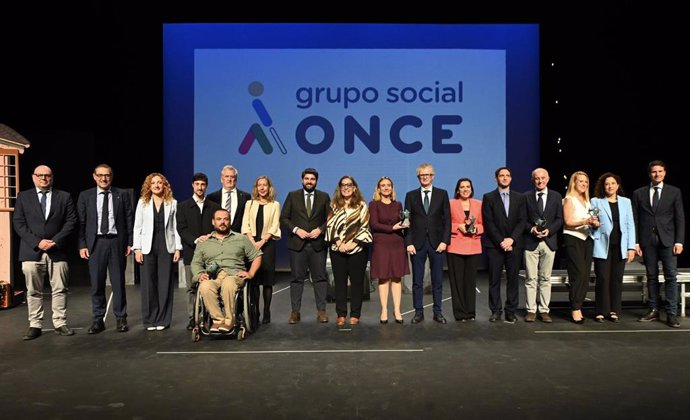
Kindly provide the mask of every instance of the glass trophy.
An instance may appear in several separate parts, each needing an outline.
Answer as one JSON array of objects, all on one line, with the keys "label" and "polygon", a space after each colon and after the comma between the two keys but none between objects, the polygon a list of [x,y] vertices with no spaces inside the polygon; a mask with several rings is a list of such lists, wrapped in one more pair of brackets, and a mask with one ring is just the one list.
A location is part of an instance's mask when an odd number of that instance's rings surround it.
[{"label": "glass trophy", "polygon": [[466,232],[469,234],[475,234],[477,230],[475,223],[477,218],[473,216],[469,216],[469,217],[465,219],[466,228]]},{"label": "glass trophy", "polygon": [[405,210],[400,212],[400,216],[402,223],[402,227],[407,229],[410,225],[410,211],[406,209]]},{"label": "glass trophy", "polygon": [[537,232],[543,232],[546,228],[546,220],[543,218],[539,218],[535,220],[534,224],[536,228]]},{"label": "glass trophy", "polygon": [[214,260],[206,265],[205,271],[209,276],[210,279],[215,279],[219,273],[220,269],[219,265]]}]

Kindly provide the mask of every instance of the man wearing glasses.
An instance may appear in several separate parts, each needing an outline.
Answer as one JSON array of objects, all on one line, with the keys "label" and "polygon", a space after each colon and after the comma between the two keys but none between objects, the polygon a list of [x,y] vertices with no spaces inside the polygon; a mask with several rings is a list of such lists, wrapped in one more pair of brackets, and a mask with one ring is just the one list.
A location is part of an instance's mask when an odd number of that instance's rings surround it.
[{"label": "man wearing glasses", "polygon": [[88,261],[92,297],[93,322],[87,334],[96,334],[102,332],[105,328],[106,303],[105,290],[106,273],[108,271],[113,294],[113,311],[117,319],[116,331],[121,332],[128,332],[125,286],[126,257],[130,255],[133,238],[133,214],[130,196],[126,191],[112,187],[113,173],[112,168],[106,164],[99,164],[92,174],[97,187],[83,191],[79,196],[77,206],[79,222],[78,244],[80,257]]},{"label": "man wearing glasses", "polygon": [[30,326],[22,340],[33,340],[42,334],[43,308],[43,294],[44,278],[48,275],[52,293],[52,320],[56,335],[72,336],[75,332],[67,326],[66,312],[68,269],[66,246],[68,238],[76,226],[77,219],[73,202],[69,193],[52,188],[53,180],[52,170],[47,166],[41,165],[35,168],[32,178],[35,187],[20,193],[17,197],[13,219],[13,226],[20,238],[19,258],[26,281],[27,291],[27,302]]},{"label": "man wearing glasses", "polygon": [[415,314],[411,322],[415,324],[424,321],[423,302],[423,279],[426,260],[429,259],[433,298],[433,320],[445,325],[446,321],[442,313],[442,292],[443,270],[446,248],[450,241],[451,226],[449,197],[447,191],[433,186],[434,170],[431,164],[424,163],[419,165],[416,171],[421,188],[407,192],[405,200],[405,210],[410,211],[410,226],[409,231],[405,237],[405,243],[412,262],[413,276],[413,302],[415,310]]}]

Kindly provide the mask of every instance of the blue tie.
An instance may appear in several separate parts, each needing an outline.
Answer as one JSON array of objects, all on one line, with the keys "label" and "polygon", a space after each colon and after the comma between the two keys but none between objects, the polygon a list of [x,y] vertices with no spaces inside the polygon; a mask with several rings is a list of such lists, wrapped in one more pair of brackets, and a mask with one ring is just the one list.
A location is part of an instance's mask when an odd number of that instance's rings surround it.
[{"label": "blue tie", "polygon": [[424,195],[425,193],[423,204],[425,212],[426,213],[428,214],[430,205],[429,196],[429,190],[424,190]]},{"label": "blue tie", "polygon": [[48,191],[40,191],[41,197],[40,201],[41,205],[42,212],[45,220],[46,218],[47,220],[47,195]]}]

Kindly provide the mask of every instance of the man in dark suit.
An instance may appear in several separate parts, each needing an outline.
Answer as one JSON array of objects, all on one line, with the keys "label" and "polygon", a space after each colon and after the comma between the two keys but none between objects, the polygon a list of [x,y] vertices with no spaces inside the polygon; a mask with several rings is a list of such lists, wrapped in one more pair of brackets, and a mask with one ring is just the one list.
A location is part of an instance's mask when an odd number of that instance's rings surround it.
[{"label": "man in dark suit", "polygon": [[515,313],[517,309],[519,297],[519,284],[518,277],[521,264],[524,242],[524,232],[526,220],[526,211],[525,198],[523,194],[511,190],[512,174],[509,168],[501,167],[494,172],[497,183],[497,189],[483,195],[482,214],[485,231],[483,237],[483,246],[487,253],[489,268],[489,306],[491,311],[490,322],[497,322],[500,318],[502,313],[501,292],[501,276],[504,266],[506,273],[506,287],[505,322],[514,324],[517,320]]},{"label": "man in dark suit", "polygon": [[551,294],[551,286],[550,279],[557,249],[557,236],[563,225],[562,195],[556,191],[548,189],[549,173],[543,168],[533,169],[532,178],[535,188],[525,193],[527,222],[525,226],[525,249],[524,253],[526,273],[525,287],[526,291],[526,311],[525,322],[532,322],[536,320],[538,311],[540,320],[547,323],[553,322],[549,312],[549,306]]},{"label": "man in dark suit", "polygon": [[187,307],[189,319],[187,330],[192,330],[194,326],[194,316],[195,296],[193,286],[194,281],[191,268],[191,263],[196,245],[207,240],[213,231],[213,215],[221,206],[217,203],[206,199],[206,191],[208,183],[208,177],[203,173],[195,173],[192,180],[193,196],[187,200],[179,202],[176,215],[177,221],[177,229],[183,245],[183,258],[185,269],[185,277],[187,289]]},{"label": "man in dark suit", "polygon": [[450,240],[451,225],[450,216],[450,204],[447,191],[433,186],[434,170],[433,166],[427,163],[420,164],[416,171],[421,188],[407,192],[405,200],[405,209],[410,212],[410,224],[409,231],[405,237],[405,243],[412,262],[413,276],[413,302],[415,310],[415,314],[411,322],[415,324],[424,321],[423,302],[423,279],[426,260],[429,259],[433,299],[433,320],[443,324],[447,322],[442,313],[442,296],[443,266],[445,259],[445,252]]},{"label": "man in dark suit", "polygon": [[236,188],[237,183],[238,171],[232,165],[227,165],[222,168],[220,180],[222,185],[220,190],[208,195],[207,199],[216,203],[230,212],[231,222],[231,230],[240,234],[246,202],[251,200],[251,195]]},{"label": "man in dark suit", "polygon": [[15,210],[13,217],[13,226],[20,239],[19,258],[26,281],[27,291],[27,302],[30,326],[23,340],[33,340],[42,334],[44,278],[48,275],[52,293],[52,320],[55,331],[58,335],[69,336],[75,334],[67,325],[66,313],[68,272],[67,252],[66,247],[69,235],[75,230],[77,220],[74,204],[69,193],[52,188],[53,180],[52,170],[47,166],[41,165],[36,167],[32,176],[35,188],[21,192],[16,199]]},{"label": "man in dark suit", "polygon": [[294,325],[301,320],[300,308],[304,285],[310,274],[313,282],[314,292],[317,311],[317,321],[324,323],[329,321],[326,312],[327,280],[326,266],[327,248],[325,241],[325,230],[330,201],[330,197],[327,193],[317,190],[318,172],[313,168],[307,168],[302,173],[302,182],[303,188],[288,193],[280,217],[281,226],[289,231],[288,244],[291,272],[291,282],[290,286],[292,310],[288,322]]},{"label": "man in dark suit", "polygon": [[663,161],[656,160],[649,163],[647,170],[652,183],[636,190],[633,195],[632,202],[637,241],[636,248],[636,253],[643,258],[646,270],[649,312],[638,320],[644,322],[659,320],[660,289],[658,279],[659,271],[657,262],[661,261],[663,267],[665,287],[667,322],[669,326],[676,328],[680,327],[677,315],[677,257],[683,250],[685,224],[682,195],[680,189],[664,183],[666,167]]},{"label": "man in dark suit", "polygon": [[113,311],[117,319],[116,331],[121,332],[128,332],[125,284],[125,271],[127,258],[131,253],[133,237],[133,213],[131,200],[127,191],[112,187],[113,173],[112,168],[106,164],[100,164],[94,169],[93,176],[96,186],[80,193],[77,204],[79,223],[78,242],[80,257],[88,261],[92,298],[93,322],[87,334],[97,334],[105,329],[104,318],[107,310],[105,291],[106,273],[109,274],[113,295]]}]

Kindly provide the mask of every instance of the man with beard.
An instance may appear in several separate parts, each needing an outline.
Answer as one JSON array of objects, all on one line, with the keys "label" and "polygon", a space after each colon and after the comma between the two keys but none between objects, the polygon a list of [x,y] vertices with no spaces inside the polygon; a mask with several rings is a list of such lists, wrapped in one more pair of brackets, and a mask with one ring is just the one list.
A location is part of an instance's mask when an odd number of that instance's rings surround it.
[{"label": "man with beard", "polygon": [[189,320],[187,329],[192,330],[194,326],[193,312],[195,295],[192,285],[194,279],[191,268],[191,262],[197,245],[207,240],[213,230],[213,213],[221,207],[216,203],[206,199],[206,192],[209,178],[203,173],[195,173],[192,180],[193,196],[187,200],[179,203],[176,215],[177,219],[177,229],[183,245],[183,257],[188,300],[187,305]]},{"label": "man with beard", "polygon": [[[234,326],[235,304],[235,296],[238,286],[243,285],[245,280],[253,278],[256,272],[261,265],[261,251],[256,249],[247,237],[230,229],[230,215],[226,209],[217,209],[213,216],[213,222],[214,231],[207,240],[197,245],[191,264],[193,275],[199,282],[199,292],[204,300],[204,304],[214,322],[209,331],[224,333],[230,332]],[[207,269],[211,263],[216,263],[219,268],[213,279]],[[218,299],[219,291],[225,307],[225,315],[221,310]],[[250,268],[246,272],[245,259],[251,262]]]},{"label": "man with beard", "polygon": [[316,190],[318,178],[318,172],[313,167],[302,170],[302,180],[303,188],[289,193],[285,200],[280,219],[281,225],[289,231],[288,245],[292,278],[290,286],[292,310],[288,322],[294,325],[301,320],[300,310],[304,284],[310,273],[313,283],[317,312],[317,321],[323,323],[329,322],[326,312],[327,281],[326,266],[327,249],[324,237],[330,200],[330,196],[324,192]]}]

